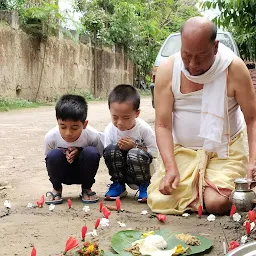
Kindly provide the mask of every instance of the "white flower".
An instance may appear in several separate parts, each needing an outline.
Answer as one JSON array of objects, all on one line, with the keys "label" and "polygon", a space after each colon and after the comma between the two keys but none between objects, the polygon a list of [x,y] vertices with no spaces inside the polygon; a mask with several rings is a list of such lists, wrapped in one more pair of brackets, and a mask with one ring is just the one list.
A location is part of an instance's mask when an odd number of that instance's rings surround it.
[{"label": "white flower", "polygon": [[126,227],[126,224],[119,221],[118,222],[119,226],[122,227]]},{"label": "white flower", "polygon": [[7,200],[5,200],[4,203],[4,207],[8,209],[12,208],[11,207],[11,202]]},{"label": "white flower", "polygon": [[94,230],[92,232],[88,232],[87,235],[90,235],[94,237],[98,236],[96,229],[92,229]]},{"label": "white flower", "polygon": [[34,207],[33,203],[28,203],[27,206],[27,208],[33,208]]},{"label": "white flower", "polygon": [[188,213],[183,213],[182,215],[183,217],[187,217],[191,215]]},{"label": "white flower", "polygon": [[103,218],[101,218],[100,222],[100,226],[103,227],[109,226],[109,219]]},{"label": "white flower", "polygon": [[239,222],[241,218],[241,215],[239,213],[235,213],[233,216],[233,220],[236,222]]},{"label": "white flower", "polygon": [[90,207],[88,206],[84,206],[83,209],[84,212],[89,212],[90,211]]},{"label": "white flower", "polygon": [[227,248],[226,243],[227,242],[223,241],[223,251],[225,256],[227,253]]},{"label": "white flower", "polygon": [[252,222],[250,224],[250,230],[252,231],[255,226],[255,224],[256,223]]},{"label": "white flower", "polygon": [[145,215],[149,212],[146,210],[142,210],[141,213],[143,215]]},{"label": "white flower", "polygon": [[245,244],[247,240],[247,236],[245,234],[243,237],[242,235],[240,242],[241,240],[241,244]]},{"label": "white flower", "polygon": [[211,222],[211,221],[215,221],[216,217],[215,215],[211,214],[207,217],[207,220]]},{"label": "white flower", "polygon": [[52,211],[54,210],[55,206],[54,204],[50,204],[49,206],[49,210]]}]

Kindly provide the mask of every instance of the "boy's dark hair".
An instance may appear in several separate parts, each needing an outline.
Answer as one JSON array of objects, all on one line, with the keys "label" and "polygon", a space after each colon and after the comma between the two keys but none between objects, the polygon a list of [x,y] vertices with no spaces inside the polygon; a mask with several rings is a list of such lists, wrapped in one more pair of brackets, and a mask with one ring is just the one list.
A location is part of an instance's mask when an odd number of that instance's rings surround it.
[{"label": "boy's dark hair", "polygon": [[110,104],[115,102],[119,103],[128,102],[128,101],[132,102],[133,106],[133,108],[136,112],[139,109],[140,105],[140,96],[138,92],[133,86],[126,84],[119,84],[111,91],[108,97],[108,105],[110,109]]},{"label": "boy's dark hair", "polygon": [[61,97],[58,101],[55,107],[57,121],[58,119],[67,120],[80,121],[84,123],[87,117],[88,106],[86,101],[84,97],[78,95],[66,94]]}]

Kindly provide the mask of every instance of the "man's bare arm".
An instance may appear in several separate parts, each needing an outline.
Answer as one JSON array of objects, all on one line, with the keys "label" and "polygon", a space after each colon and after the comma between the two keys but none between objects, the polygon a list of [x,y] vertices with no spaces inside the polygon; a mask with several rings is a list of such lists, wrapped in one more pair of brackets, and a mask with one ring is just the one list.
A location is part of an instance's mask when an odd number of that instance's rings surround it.
[{"label": "man's bare arm", "polygon": [[[248,138],[249,148],[249,170],[252,165],[254,169],[256,166],[256,97],[255,92],[249,72],[245,64],[240,58],[236,57],[233,61],[229,68],[229,78],[234,86],[234,91],[235,97],[239,104],[244,115],[245,120],[247,127]],[[252,174],[250,170],[248,172],[248,178],[252,178]]]},{"label": "man's bare arm", "polygon": [[155,111],[156,115],[155,125],[157,144],[162,158],[165,165],[166,169],[172,168],[174,160],[173,144],[172,131],[172,112],[174,100],[171,88],[172,74],[173,63],[173,59],[170,58],[159,66],[156,77],[156,80],[154,94]]},{"label": "man's bare arm", "polygon": [[177,186],[179,182],[180,178],[177,166],[174,157],[174,149],[172,133],[172,112],[173,108],[174,100],[173,94],[171,89],[172,77],[173,63],[174,59],[172,57],[162,63],[158,69],[156,79],[155,91],[154,91],[156,119],[155,124],[156,137],[158,148],[164,164],[166,172],[166,174],[161,183],[159,189],[161,193],[166,194],[171,194],[172,192]]}]

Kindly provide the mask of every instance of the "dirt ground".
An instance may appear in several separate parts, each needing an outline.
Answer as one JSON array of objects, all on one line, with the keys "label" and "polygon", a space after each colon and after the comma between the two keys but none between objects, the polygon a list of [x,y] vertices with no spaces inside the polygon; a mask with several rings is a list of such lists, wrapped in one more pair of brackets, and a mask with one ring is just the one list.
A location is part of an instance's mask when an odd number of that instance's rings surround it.
[{"label": "dirt ground", "polygon": [[[0,256],[6,256],[17,255],[21,256],[30,255],[32,244],[36,247],[39,256],[50,256],[59,255],[64,248],[68,237],[73,236],[79,239],[82,225],[87,225],[89,230],[93,229],[96,218],[103,217],[99,210],[99,203],[90,205],[90,211],[86,214],[82,209],[84,205],[79,199],[80,185],[64,186],[63,194],[65,202],[57,207],[51,212],[46,204],[43,208],[28,208],[26,204],[31,203],[35,204],[43,194],[51,189],[45,167],[42,146],[44,134],[51,128],[56,125],[54,106],[31,109],[26,109],[8,112],[0,114],[0,138],[1,144],[0,157],[1,161],[0,170],[0,186],[7,185],[0,190]],[[186,232],[203,235],[212,240],[214,245],[212,249],[203,255],[223,255],[223,241],[239,240],[245,232],[241,224],[233,222],[228,216],[218,217],[212,222],[207,221],[207,214],[200,219],[194,213],[187,218],[179,216],[168,216],[165,224],[161,223],[155,218],[150,218],[150,211],[146,204],[140,204],[134,199],[135,191],[129,189],[127,198],[122,199],[122,207],[125,211],[120,213],[112,212],[110,216],[110,226],[99,230],[97,239],[102,249],[110,251],[111,237],[115,232],[128,228],[142,230],[149,230],[161,228],[168,228],[177,232]],[[110,120],[106,101],[89,103],[89,114],[88,119],[90,124],[101,132]],[[102,201],[110,181],[107,170],[102,160],[93,189],[98,193]],[[151,106],[150,97],[144,97],[141,103],[142,117],[153,126],[154,122],[154,111]],[[4,200],[10,200],[12,206],[9,212],[3,206]],[[68,209],[66,200],[72,198],[73,204],[72,209]],[[124,222],[126,227],[120,227],[116,221]],[[148,210],[149,214],[141,215],[141,210]],[[108,202],[107,205],[114,205],[114,202]]]}]

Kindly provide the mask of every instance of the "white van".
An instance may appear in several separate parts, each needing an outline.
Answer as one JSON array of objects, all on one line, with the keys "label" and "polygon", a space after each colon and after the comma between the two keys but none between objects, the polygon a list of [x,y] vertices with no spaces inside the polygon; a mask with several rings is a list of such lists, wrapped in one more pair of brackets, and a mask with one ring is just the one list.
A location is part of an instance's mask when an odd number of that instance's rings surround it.
[{"label": "white van", "polygon": [[[152,97],[152,105],[154,108],[154,95],[155,77],[157,69],[161,62],[165,59],[179,51],[180,51],[181,45],[181,37],[180,33],[173,33],[175,34],[170,34],[161,47],[156,58],[152,73],[152,82],[150,86]],[[230,48],[236,55],[240,57],[239,51],[237,46],[231,34],[232,33],[219,31],[217,33],[216,40],[218,40],[226,46]]]}]

